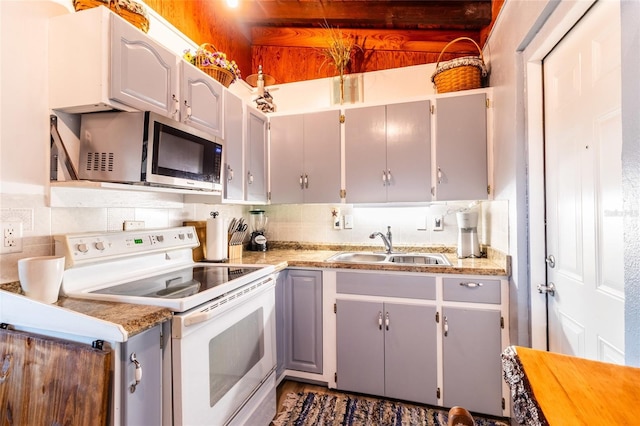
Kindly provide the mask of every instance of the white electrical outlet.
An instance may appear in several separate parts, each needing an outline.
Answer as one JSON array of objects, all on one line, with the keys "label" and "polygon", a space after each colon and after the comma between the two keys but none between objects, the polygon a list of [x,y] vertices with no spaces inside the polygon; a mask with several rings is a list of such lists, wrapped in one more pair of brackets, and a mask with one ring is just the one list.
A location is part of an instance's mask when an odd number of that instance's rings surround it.
[{"label": "white electrical outlet", "polygon": [[343,225],[344,229],[353,229],[353,215],[348,214],[343,216]]},{"label": "white electrical outlet", "polygon": [[442,216],[435,216],[433,219],[433,225],[432,230],[435,231],[442,231],[444,228],[444,217]]},{"label": "white electrical outlet", "polygon": [[0,248],[0,253],[13,253],[22,252],[22,222],[16,221],[10,221],[2,223],[3,240],[3,244]]}]

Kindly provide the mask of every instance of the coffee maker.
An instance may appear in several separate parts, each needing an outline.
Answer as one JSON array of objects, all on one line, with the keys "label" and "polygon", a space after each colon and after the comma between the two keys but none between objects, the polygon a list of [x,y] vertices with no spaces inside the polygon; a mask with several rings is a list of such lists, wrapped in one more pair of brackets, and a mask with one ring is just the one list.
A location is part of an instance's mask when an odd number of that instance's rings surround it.
[{"label": "coffee maker", "polygon": [[249,251],[267,251],[267,239],[265,235],[267,223],[267,218],[264,210],[250,210],[250,217],[251,235],[249,247]]},{"label": "coffee maker", "polygon": [[457,222],[459,230],[458,237],[457,258],[477,258],[481,256],[477,231],[478,213],[473,211],[462,211],[456,213]]}]

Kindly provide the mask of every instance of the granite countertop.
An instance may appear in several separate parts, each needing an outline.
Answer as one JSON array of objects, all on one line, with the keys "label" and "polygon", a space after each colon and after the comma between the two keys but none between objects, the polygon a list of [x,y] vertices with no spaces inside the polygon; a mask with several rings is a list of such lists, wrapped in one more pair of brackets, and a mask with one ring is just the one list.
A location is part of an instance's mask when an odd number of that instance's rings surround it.
[{"label": "granite countertop", "polygon": [[[122,326],[127,333],[129,337],[133,336],[153,327],[172,318],[172,313],[170,309],[162,307],[102,301],[97,301],[61,296],[55,304],[61,308],[86,315]],[[0,284],[0,289],[9,292],[24,295],[19,282]]]},{"label": "granite countertop", "polygon": [[[275,265],[276,271],[290,267],[374,270],[475,275],[510,276],[510,257],[489,248],[485,248],[488,257],[475,259],[457,259],[454,248],[446,247],[396,247],[398,252],[428,252],[445,254],[453,266],[348,263],[342,262],[325,262],[330,257],[343,251],[381,251],[379,246],[349,246],[321,245],[272,242],[268,252],[255,252],[244,250],[241,259],[231,259],[230,263],[259,264]],[[79,313],[122,326],[129,336],[133,336],[172,318],[172,313],[170,309],[162,307],[103,301],[97,301],[61,296],[55,304],[61,308]],[[23,295],[19,282],[0,284],[0,290]]]},{"label": "granite countertop", "polygon": [[362,246],[341,246],[282,243],[278,242],[271,245],[269,250],[265,252],[255,252],[244,250],[242,258],[232,262],[251,264],[266,264],[275,265],[277,270],[292,267],[375,270],[453,274],[476,275],[510,276],[510,257],[490,248],[486,248],[487,257],[474,259],[458,259],[454,248],[440,246],[434,247],[396,247],[397,252],[417,252],[440,253],[445,255],[450,262],[452,266],[397,264],[389,264],[337,262],[329,262],[325,260],[338,253],[348,251],[380,251],[380,247]]}]

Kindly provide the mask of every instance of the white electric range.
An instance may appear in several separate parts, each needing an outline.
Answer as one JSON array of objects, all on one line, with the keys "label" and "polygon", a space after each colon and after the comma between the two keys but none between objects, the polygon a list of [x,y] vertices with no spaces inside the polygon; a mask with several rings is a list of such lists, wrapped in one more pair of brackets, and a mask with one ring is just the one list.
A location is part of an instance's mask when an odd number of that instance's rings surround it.
[{"label": "white electric range", "polygon": [[172,395],[173,425],[205,424],[212,425],[241,424],[268,425],[275,415],[275,285],[274,266],[193,262],[192,251],[199,243],[195,227],[187,227],[102,233],[69,234],[56,237],[56,254],[65,254],[66,266],[60,293],[71,297],[167,307],[174,312],[172,323],[172,378],[162,378]]}]

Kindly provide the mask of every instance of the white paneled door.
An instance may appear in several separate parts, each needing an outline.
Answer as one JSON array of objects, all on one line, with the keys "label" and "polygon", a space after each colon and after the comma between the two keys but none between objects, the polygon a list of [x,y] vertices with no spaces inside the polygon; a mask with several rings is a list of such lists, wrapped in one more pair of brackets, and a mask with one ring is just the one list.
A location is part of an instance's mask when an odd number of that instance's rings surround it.
[{"label": "white paneled door", "polygon": [[543,61],[544,83],[545,156],[547,242],[547,288],[553,284],[555,292],[547,292],[549,350],[591,359],[624,364],[624,299],[621,167],[621,105],[620,30],[619,1],[603,1],[596,3]]}]

